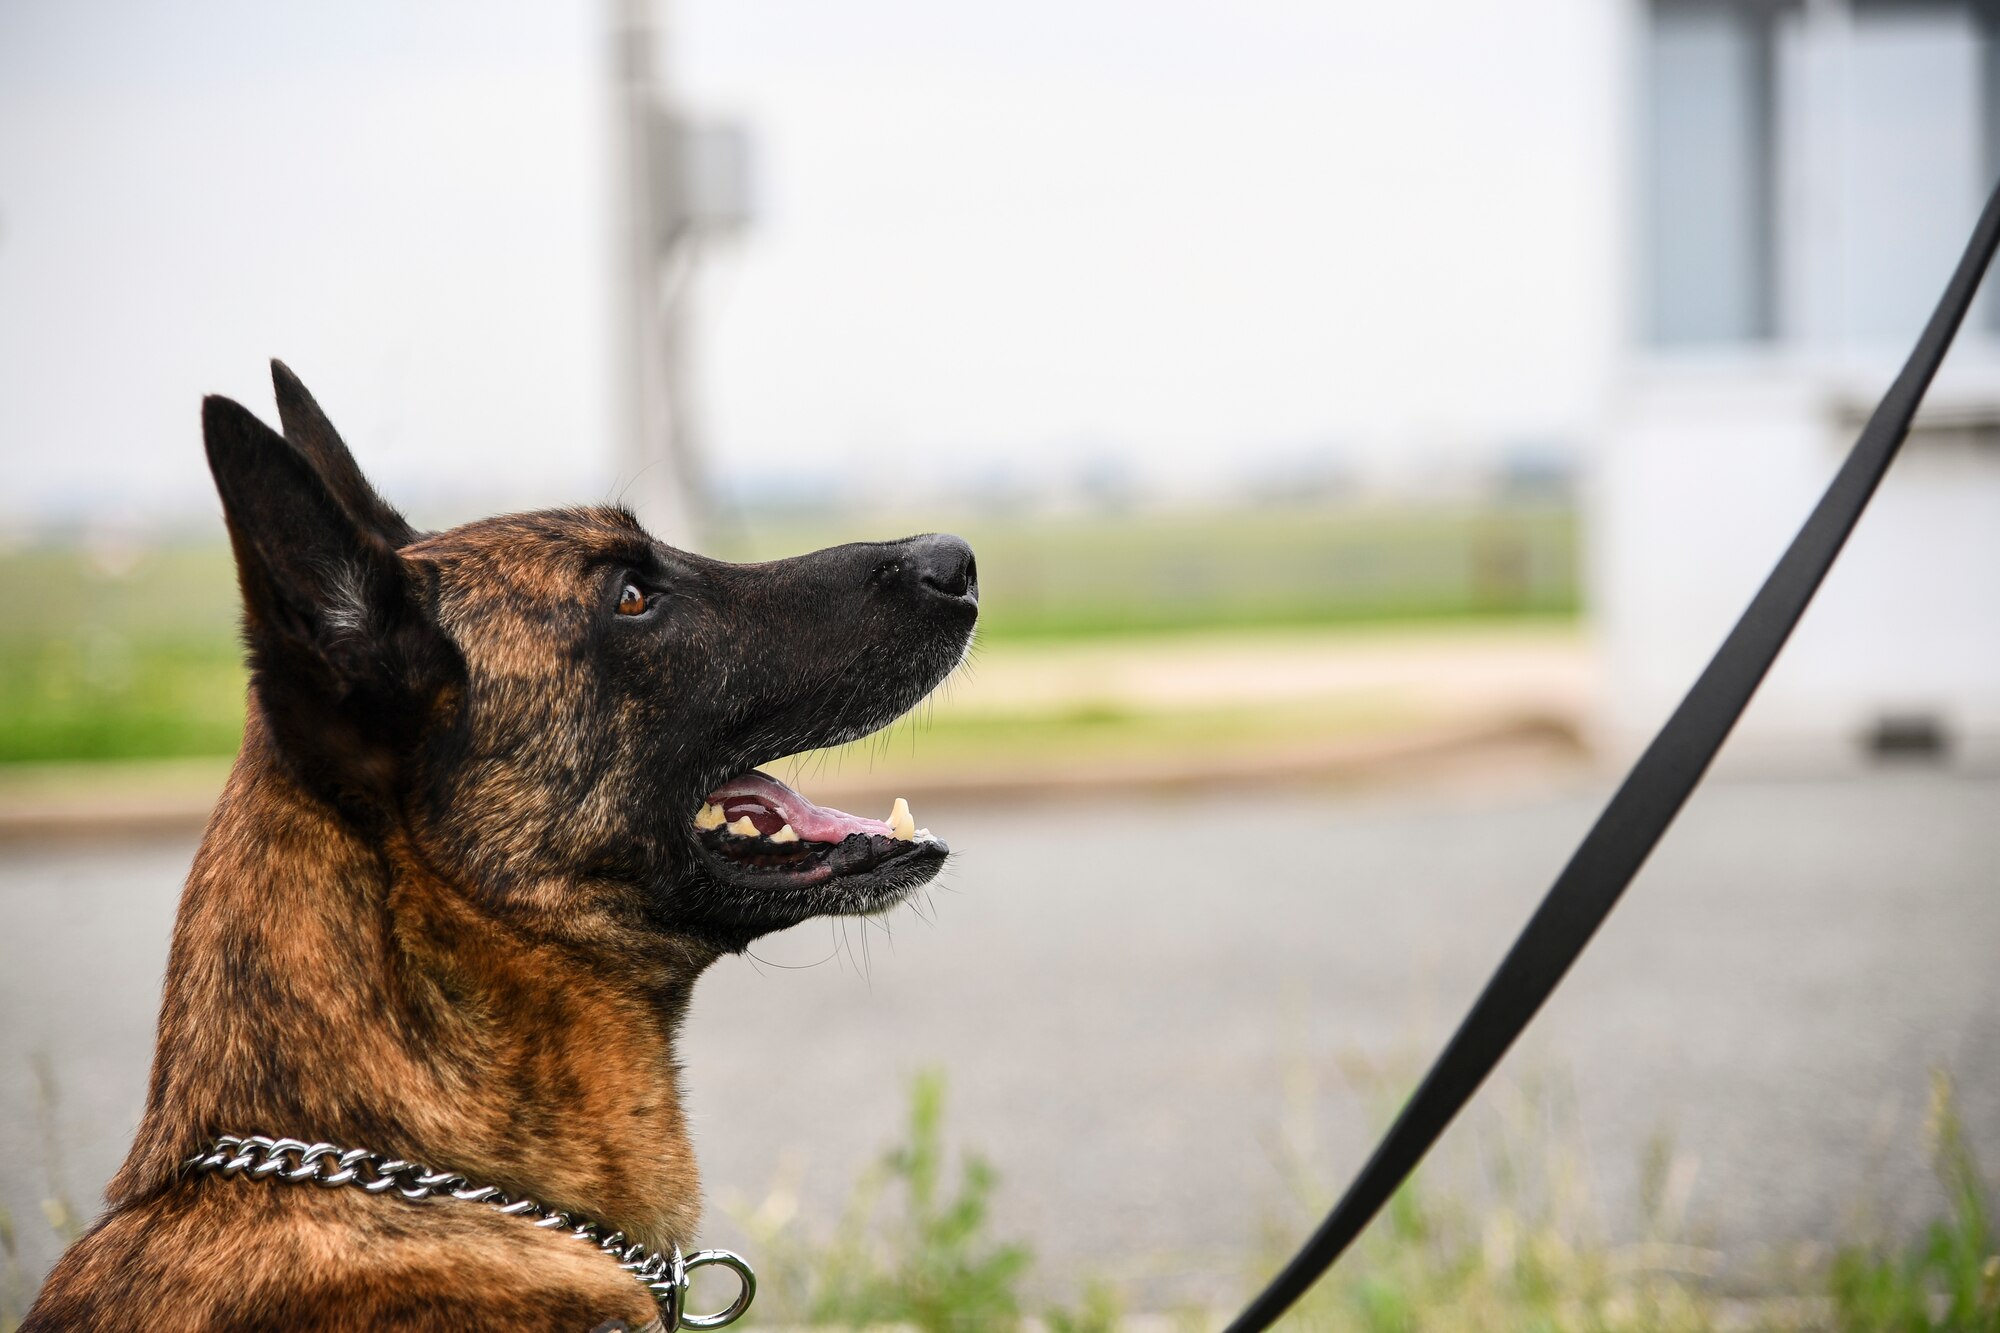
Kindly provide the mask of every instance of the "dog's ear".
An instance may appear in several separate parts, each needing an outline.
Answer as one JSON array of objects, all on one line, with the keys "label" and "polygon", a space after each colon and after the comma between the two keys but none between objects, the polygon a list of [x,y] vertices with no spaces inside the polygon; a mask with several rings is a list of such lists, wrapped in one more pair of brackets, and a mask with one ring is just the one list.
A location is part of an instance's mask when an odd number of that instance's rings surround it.
[{"label": "dog's ear", "polygon": [[457,672],[457,653],[435,619],[426,571],[398,555],[391,536],[356,518],[339,493],[350,478],[372,496],[349,458],[330,480],[312,459],[232,400],[209,396],[202,410],[206,448],[237,562],[257,696],[279,746],[312,781],[341,795],[384,791],[429,709]]},{"label": "dog's ear", "polygon": [[335,428],[301,381],[282,361],[272,359],[271,370],[284,436],[312,465],[339,503],[360,523],[397,548],[407,544],[415,534],[409,522],[376,492],[363,475]]}]

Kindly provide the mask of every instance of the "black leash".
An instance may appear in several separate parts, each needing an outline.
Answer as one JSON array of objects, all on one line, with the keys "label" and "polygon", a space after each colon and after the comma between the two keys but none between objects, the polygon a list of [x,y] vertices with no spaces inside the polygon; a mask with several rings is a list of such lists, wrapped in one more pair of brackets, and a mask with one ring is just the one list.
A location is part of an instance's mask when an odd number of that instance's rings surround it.
[{"label": "black leash", "polygon": [[1602,924],[1701,779],[1811,601],[1901,445],[1931,381],[1948,351],[2000,240],[2000,187],[1995,188],[1947,288],[1904,367],[1881,401],[1828,489],[1714,657],[1608,803],[1415,1093],[1350,1188],[1293,1259],[1225,1332],[1258,1333],[1273,1323],[1338,1259],[1423,1158],[1538,1011]]}]

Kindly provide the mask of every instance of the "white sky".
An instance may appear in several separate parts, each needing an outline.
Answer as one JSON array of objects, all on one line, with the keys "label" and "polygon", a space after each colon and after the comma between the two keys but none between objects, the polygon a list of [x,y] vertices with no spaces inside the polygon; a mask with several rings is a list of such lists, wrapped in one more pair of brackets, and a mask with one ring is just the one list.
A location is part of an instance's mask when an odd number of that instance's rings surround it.
[{"label": "white sky", "polygon": [[[1588,427],[1612,348],[1620,89],[1614,5],[1601,0],[1402,0],[1394,2],[1022,0],[978,7],[899,0],[683,0],[672,9],[671,69],[693,104],[747,121],[757,139],[760,220],[704,282],[702,380],[713,467],[791,490],[837,473],[919,485],[1119,457],[1181,488],[1328,446],[1408,467],[1511,439],[1575,436]],[[279,354],[305,377],[386,489],[445,519],[506,502],[596,498],[613,490],[604,6],[585,0],[346,0],[337,6],[0,0],[0,513],[208,509],[196,424],[200,393],[226,391],[269,413],[263,359]]]}]

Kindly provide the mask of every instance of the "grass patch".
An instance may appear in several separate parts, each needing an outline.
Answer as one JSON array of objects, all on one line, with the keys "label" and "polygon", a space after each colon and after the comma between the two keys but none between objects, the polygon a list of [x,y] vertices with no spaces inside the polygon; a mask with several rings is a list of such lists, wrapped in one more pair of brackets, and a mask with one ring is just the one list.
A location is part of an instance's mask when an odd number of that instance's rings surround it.
[{"label": "grass patch", "polygon": [[[995,649],[1156,633],[1570,617],[1577,607],[1575,519],[1566,507],[1519,507],[1304,511],[1043,519],[989,519],[959,524],[862,517],[795,523],[764,517],[741,529],[725,553],[741,559],[785,555],[910,526],[959,526],[980,552],[983,642]],[[223,545],[98,545],[24,549],[0,557],[0,763],[227,755],[241,742],[244,678],[236,635],[237,593],[229,552]],[[1041,745],[1158,748],[1256,726],[1246,714],[1161,718],[1127,715],[1115,701],[1083,704],[1064,716],[941,720],[939,743],[1001,754]]]},{"label": "grass patch", "polygon": [[166,637],[144,641],[108,629],[83,636],[0,645],[0,761],[19,762],[188,757],[234,753],[242,737],[246,677],[233,638],[194,640]]},{"label": "grass patch", "polygon": [[[1063,639],[1193,629],[1347,625],[1476,618],[1569,617],[1579,608],[1576,518],[1566,505],[1518,505],[1123,515],[1057,518],[973,519],[949,524],[978,551],[983,594],[982,632],[992,640]],[[842,541],[880,538],[897,520],[862,516],[831,523],[752,519],[730,545],[743,558],[771,558]],[[922,526],[944,526],[932,515]]]},{"label": "grass patch", "polygon": [[241,741],[245,676],[236,635],[236,588],[228,551],[220,546],[102,550],[71,548],[22,551],[0,558],[0,763],[232,754]]},{"label": "grass patch", "polygon": [[1901,1246],[1883,1241],[1844,1250],[1833,1263],[1831,1282],[1842,1333],[1955,1333],[1959,1330],[2000,1333],[2000,1246],[1982,1176],[1958,1112],[1949,1079],[1941,1073],[1934,1076],[1929,1121],[1935,1169],[1948,1206],[1915,1243]]},{"label": "grass patch", "polygon": [[1002,771],[1010,764],[1047,766],[1095,762],[1142,764],[1197,755],[1212,761],[1234,755],[1257,756],[1395,731],[1424,719],[1403,701],[1370,697],[1286,701],[1281,705],[1148,709],[1092,699],[1044,711],[1018,710],[972,712],[942,709],[840,747],[802,754],[779,769],[807,781],[820,774],[895,768],[917,782],[924,772]]},{"label": "grass patch", "polygon": [[[66,1246],[75,1242],[84,1230],[84,1216],[72,1203],[64,1183],[58,1129],[60,1122],[58,1095],[51,1063],[43,1052],[30,1058],[35,1080],[37,1115],[45,1188],[40,1204],[41,1220]],[[0,1205],[0,1333],[12,1333],[24,1319],[32,1296],[21,1261],[19,1235],[12,1215]]]},{"label": "grass patch", "polygon": [[[1346,1333],[1472,1333],[1476,1330],[1531,1330],[1553,1333],[1703,1333],[1719,1327],[1717,1302],[1702,1282],[1718,1258],[1692,1236],[1685,1219],[1693,1169],[1662,1137],[1647,1145],[1641,1165],[1640,1215],[1629,1239],[1614,1240],[1597,1203],[1567,1092],[1551,1081],[1495,1083],[1454,1147],[1473,1149],[1482,1167],[1467,1199],[1437,1189],[1434,1163],[1420,1168],[1394,1195],[1352,1251],[1288,1315],[1286,1327]],[[1281,1161],[1297,1207],[1269,1224],[1259,1276],[1287,1260],[1300,1235],[1331,1207],[1344,1183],[1314,1163],[1309,1142],[1291,1133],[1281,1146]],[[1389,1082],[1377,1071],[1363,1070],[1352,1081],[1378,1098]],[[1394,1107],[1383,1104],[1379,1118],[1385,1128]]]},{"label": "grass patch", "polygon": [[[1723,1300],[1706,1280],[1718,1257],[1689,1233],[1686,1212],[1693,1166],[1659,1139],[1644,1153],[1638,1233],[1622,1243],[1607,1239],[1563,1097],[1537,1086],[1500,1083],[1489,1089],[1481,1143],[1485,1177],[1477,1199],[1440,1192],[1427,1167],[1400,1189],[1357,1246],[1279,1325],[1340,1333],[1517,1333],[1769,1333],[1807,1329],[1855,1333],[2000,1333],[2000,1267],[1991,1200],[1965,1135],[1948,1077],[1934,1078],[1927,1135],[1946,1205],[1918,1239],[1848,1247],[1827,1267],[1774,1266],[1781,1282],[1749,1300]],[[825,1233],[798,1218],[790,1190],[774,1189],[756,1209],[734,1209],[760,1273],[759,1295],[745,1326],[898,1327],[928,1333],[1007,1333],[1036,1323],[1052,1333],[1108,1333],[1123,1320],[1124,1303],[1113,1284],[1087,1279],[1075,1306],[1038,1306],[1026,1292],[1035,1264],[1027,1243],[994,1235],[990,1210],[1000,1177],[978,1153],[947,1150],[945,1077],[934,1070],[913,1079],[903,1133],[856,1182],[841,1215]],[[1291,1115],[1280,1146],[1280,1166],[1297,1208],[1270,1221],[1264,1251],[1245,1278],[1243,1299],[1277,1266],[1332,1200],[1330,1177],[1311,1162],[1311,1134]],[[43,1222],[69,1242],[80,1230],[54,1167],[54,1087],[38,1067],[49,1183]],[[28,1304],[13,1221],[0,1210],[0,1333],[16,1328]],[[693,1308],[719,1308],[733,1279],[697,1279]],[[1188,1331],[1213,1328],[1232,1311],[1181,1311],[1173,1322]],[[1364,1069],[1360,1079],[1379,1096],[1387,1080]]]},{"label": "grass patch", "polygon": [[[1706,1333],[1822,1329],[1850,1333],[1995,1333],[2000,1330],[2000,1268],[1985,1190],[1956,1112],[1948,1080],[1938,1076],[1929,1133],[1947,1204],[1941,1217],[1915,1242],[1843,1249],[1830,1266],[1772,1265],[1776,1283],[1748,1299],[1721,1297],[1708,1280],[1721,1257],[1692,1234],[1686,1217],[1694,1167],[1662,1138],[1648,1146],[1641,1163],[1640,1215],[1629,1239],[1612,1241],[1591,1190],[1565,1097],[1546,1086],[1501,1083],[1489,1090],[1479,1146],[1484,1172],[1473,1199],[1438,1190],[1428,1167],[1400,1189],[1357,1246],[1279,1325],[1331,1333]],[[1018,1329],[1033,1318],[1057,1333],[1095,1333],[1119,1326],[1124,1304],[1110,1283],[1087,1281],[1077,1306],[1034,1310],[1024,1291],[1034,1267],[1028,1245],[988,1234],[997,1175],[976,1153],[963,1155],[954,1183],[948,1183],[942,1074],[928,1073],[914,1081],[906,1136],[861,1177],[829,1238],[817,1240],[798,1219],[788,1190],[776,1190],[755,1210],[739,1213],[765,1274],[753,1320],[761,1325],[899,1326],[934,1333]],[[1311,1162],[1310,1134],[1286,1133],[1279,1162],[1297,1208],[1270,1220],[1264,1251],[1246,1277],[1243,1298],[1284,1260],[1333,1199],[1331,1179]],[[1214,1328],[1232,1311],[1180,1311],[1174,1322],[1188,1329]],[[1360,1078],[1378,1094],[1388,1085],[1376,1070]]]},{"label": "grass patch", "polygon": [[[962,1155],[954,1178],[944,1143],[945,1077],[931,1070],[913,1079],[906,1132],[857,1183],[831,1240],[819,1243],[802,1235],[787,1205],[767,1206],[739,1218],[757,1244],[765,1276],[750,1317],[756,1324],[812,1324],[860,1328],[892,1325],[935,1333],[1015,1329],[1021,1324],[1027,1303],[1019,1288],[1034,1264],[1031,1248],[1023,1242],[998,1239],[989,1234],[989,1202],[999,1180],[989,1163],[975,1152]],[[1120,1308],[1109,1287],[1091,1283],[1078,1307],[1043,1310],[1043,1322],[1059,1333],[1101,1333],[1115,1326]]]}]

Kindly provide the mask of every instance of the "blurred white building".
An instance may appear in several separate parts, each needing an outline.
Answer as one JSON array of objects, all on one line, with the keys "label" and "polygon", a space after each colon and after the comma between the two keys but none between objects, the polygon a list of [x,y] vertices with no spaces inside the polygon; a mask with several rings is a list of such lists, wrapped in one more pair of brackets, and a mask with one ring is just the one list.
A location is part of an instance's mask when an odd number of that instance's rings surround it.
[{"label": "blurred white building", "polygon": [[[1635,108],[1629,219],[1632,351],[1612,390],[1589,520],[1591,606],[1608,662],[1607,730],[1616,746],[1640,744],[1677,701],[1810,509],[1926,319],[2000,170],[2000,44],[1994,4],[1964,0],[1640,0],[1633,15]],[[1882,749],[1938,753],[1974,765],[2000,757],[2000,303],[1990,289],[1967,324],[1904,453],[1731,746],[1739,762],[1849,761]]]}]

